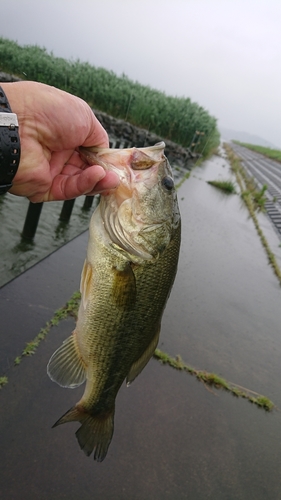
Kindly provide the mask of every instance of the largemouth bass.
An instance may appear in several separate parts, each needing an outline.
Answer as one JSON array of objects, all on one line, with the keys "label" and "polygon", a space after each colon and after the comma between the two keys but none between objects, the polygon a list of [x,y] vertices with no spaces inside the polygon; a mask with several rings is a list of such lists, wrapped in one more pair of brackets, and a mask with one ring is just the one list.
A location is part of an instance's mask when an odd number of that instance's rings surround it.
[{"label": "largemouth bass", "polygon": [[115,400],[119,389],[125,379],[129,385],[144,368],[153,354],[158,343],[162,316],[176,274],[180,244],[180,216],[171,168],[164,154],[164,142],[148,148],[113,149],[81,148],[81,153],[89,164],[98,164],[109,170],[117,172],[120,178],[120,184],[118,188],[101,196],[100,204],[91,217],[87,254],[81,277],[81,300],[76,327],[72,334],[53,355],[49,362],[47,371],[51,379],[63,387],[75,388],[86,381],[85,391],[80,401],[57,421],[53,426],[77,420],[82,424],[76,434],[80,446],[88,457],[94,450],[94,459],[101,462],[105,457],[113,435]]}]

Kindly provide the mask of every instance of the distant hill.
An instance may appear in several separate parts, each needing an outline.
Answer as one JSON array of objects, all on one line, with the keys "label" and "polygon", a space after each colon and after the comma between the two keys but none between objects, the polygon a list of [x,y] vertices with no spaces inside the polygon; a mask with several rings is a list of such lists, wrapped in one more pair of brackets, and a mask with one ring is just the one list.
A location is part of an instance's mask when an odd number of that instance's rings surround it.
[{"label": "distant hill", "polygon": [[250,134],[246,132],[238,131],[233,130],[222,127],[219,127],[220,135],[221,133],[221,138],[227,140],[235,140],[246,143],[257,145],[274,149],[279,149],[273,144],[269,142],[258,136]]}]

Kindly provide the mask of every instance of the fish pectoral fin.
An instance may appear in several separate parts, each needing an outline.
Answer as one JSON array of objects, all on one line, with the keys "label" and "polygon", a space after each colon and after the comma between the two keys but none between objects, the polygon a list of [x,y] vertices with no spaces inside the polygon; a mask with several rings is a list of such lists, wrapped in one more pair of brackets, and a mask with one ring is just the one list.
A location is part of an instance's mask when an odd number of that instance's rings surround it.
[{"label": "fish pectoral fin", "polygon": [[155,350],[157,346],[159,340],[160,330],[160,326],[159,326],[155,335],[152,341],[148,346],[144,352],[137,361],[135,361],[131,367],[126,379],[127,386],[129,386],[134,380],[141,372],[144,368],[154,353]]},{"label": "fish pectoral fin", "polygon": [[86,379],[86,367],[80,355],[77,344],[75,330],[72,335],[64,341],[62,345],[56,350],[50,359],[47,368],[47,372],[51,380],[63,387],[72,388],[80,386]]},{"label": "fish pectoral fin", "polygon": [[85,259],[81,275],[80,287],[81,297],[81,301],[83,305],[83,306],[85,310],[87,305],[90,292],[90,288],[93,271],[92,265],[89,263],[87,259]]},{"label": "fish pectoral fin", "polygon": [[99,462],[103,461],[106,456],[112,437],[114,428],[114,414],[115,410],[114,405],[111,410],[104,414],[91,415],[85,410],[77,405],[64,414],[53,426],[54,427],[69,422],[78,421],[83,425],[76,431],[76,436],[80,446],[80,447],[88,457],[94,450],[94,459]]},{"label": "fish pectoral fin", "polygon": [[123,269],[114,268],[114,280],[113,284],[112,293],[114,299],[117,306],[124,309],[132,309],[136,302],[136,281],[135,276],[130,263],[128,261]]}]

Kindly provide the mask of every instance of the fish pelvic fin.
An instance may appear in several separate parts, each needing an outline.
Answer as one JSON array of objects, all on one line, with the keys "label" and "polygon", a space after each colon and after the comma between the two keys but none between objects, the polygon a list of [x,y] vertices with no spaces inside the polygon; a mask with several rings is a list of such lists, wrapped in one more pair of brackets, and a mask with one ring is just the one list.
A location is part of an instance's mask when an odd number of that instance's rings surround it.
[{"label": "fish pelvic fin", "polygon": [[158,327],[155,335],[151,342],[140,357],[133,363],[127,376],[126,381],[128,387],[141,372],[149,361],[152,356],[153,355],[158,343],[159,339],[161,325],[158,326]]},{"label": "fish pelvic fin", "polygon": [[56,350],[50,359],[47,368],[47,372],[51,380],[63,387],[72,388],[80,386],[86,379],[86,367],[81,357],[77,343],[75,330],[72,335],[64,341],[62,345]]},{"label": "fish pelvic fin", "polygon": [[76,437],[81,448],[88,457],[94,452],[93,459],[101,463],[105,459],[112,437],[114,429],[114,417],[115,407],[110,411],[104,414],[93,414],[88,413],[81,407],[75,406],[63,415],[53,426],[54,427],[68,422],[79,421],[82,425],[76,432]]}]

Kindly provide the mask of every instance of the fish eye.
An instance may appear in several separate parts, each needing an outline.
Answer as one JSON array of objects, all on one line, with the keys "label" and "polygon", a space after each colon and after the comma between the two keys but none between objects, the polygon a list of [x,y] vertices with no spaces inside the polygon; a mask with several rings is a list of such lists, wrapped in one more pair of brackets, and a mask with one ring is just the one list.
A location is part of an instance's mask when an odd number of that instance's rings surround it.
[{"label": "fish eye", "polygon": [[162,182],[162,186],[168,191],[172,191],[174,188],[174,182],[172,178],[168,176],[164,177],[163,176]]}]

